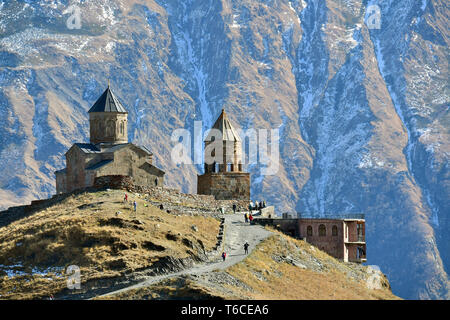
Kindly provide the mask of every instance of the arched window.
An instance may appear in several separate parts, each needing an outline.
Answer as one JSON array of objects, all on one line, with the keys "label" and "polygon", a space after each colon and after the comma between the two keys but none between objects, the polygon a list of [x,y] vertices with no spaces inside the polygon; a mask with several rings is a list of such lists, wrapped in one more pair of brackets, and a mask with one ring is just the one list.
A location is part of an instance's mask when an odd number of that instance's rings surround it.
[{"label": "arched window", "polygon": [[124,123],[122,120],[120,123],[120,135],[123,135],[124,133]]},{"label": "arched window", "polygon": [[320,226],[319,224],[319,236],[326,236],[326,229],[325,225],[321,224]]},{"label": "arched window", "polygon": [[337,226],[334,225],[332,228],[332,236],[338,236],[338,230]]},{"label": "arched window", "polygon": [[91,128],[93,131],[97,131],[99,130],[98,125],[98,120],[93,120],[91,124]]},{"label": "arched window", "polygon": [[307,226],[307,236],[312,236],[313,234],[313,230],[312,226]]},{"label": "arched window", "polygon": [[96,129],[99,134],[103,134],[103,126],[101,121],[96,120],[95,122],[96,124]]},{"label": "arched window", "polygon": [[114,136],[115,126],[114,121],[110,120],[109,120],[107,124],[106,131],[106,136],[108,137],[112,137]]},{"label": "arched window", "polygon": [[155,179],[155,186],[158,186],[158,179]]}]

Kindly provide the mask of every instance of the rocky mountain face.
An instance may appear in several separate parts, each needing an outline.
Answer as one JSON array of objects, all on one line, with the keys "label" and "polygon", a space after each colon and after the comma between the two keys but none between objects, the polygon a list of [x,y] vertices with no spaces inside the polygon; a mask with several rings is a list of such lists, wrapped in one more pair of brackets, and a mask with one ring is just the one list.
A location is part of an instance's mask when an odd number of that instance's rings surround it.
[{"label": "rocky mountain face", "polygon": [[195,193],[197,174],[202,172],[202,165],[175,164],[170,158],[174,143],[170,138],[175,129],[186,128],[193,133],[195,121],[201,121],[204,129],[210,127],[224,107],[235,126],[244,129],[279,129],[279,171],[273,175],[262,175],[263,165],[251,164],[244,167],[252,174],[252,197],[276,205],[278,211],[314,214],[365,212],[366,216],[368,262],[379,267],[388,277],[394,293],[404,298],[435,299],[449,298],[450,242],[449,200],[450,188],[448,165],[450,148],[449,135],[448,28],[449,4],[443,0],[362,1],[350,0],[102,0],[80,1],[56,0],[0,0],[0,164],[3,169],[0,178],[0,208],[50,196],[56,191],[54,171],[64,167],[64,154],[73,143],[88,141],[87,111],[105,88],[109,78],[113,90],[129,112],[129,139],[135,143],[147,146],[154,154],[156,165],[166,170],[166,185]]}]

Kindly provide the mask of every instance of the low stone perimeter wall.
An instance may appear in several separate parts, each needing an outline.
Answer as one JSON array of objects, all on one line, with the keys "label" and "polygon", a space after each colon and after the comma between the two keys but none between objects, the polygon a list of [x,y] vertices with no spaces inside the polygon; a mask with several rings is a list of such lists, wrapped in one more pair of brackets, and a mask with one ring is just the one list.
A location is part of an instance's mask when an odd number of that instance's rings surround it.
[{"label": "low stone perimeter wall", "polygon": [[94,186],[88,188],[76,190],[70,193],[58,194],[49,199],[37,200],[32,201],[30,205],[11,207],[4,211],[0,211],[0,228],[13,222],[28,216],[37,211],[44,209],[57,203],[75,194],[79,194],[85,192],[94,192],[97,190],[114,189],[127,191],[140,194],[152,204],[157,206],[162,205],[164,210],[176,214],[200,214],[217,216],[222,208],[226,214],[233,212],[233,204],[237,205],[237,211],[243,211],[247,210],[248,204],[248,200],[215,200],[214,196],[210,195],[185,194],[175,189],[156,187],[134,185],[132,178],[128,176],[114,175],[97,177],[94,181]]},{"label": "low stone perimeter wall", "polygon": [[196,210],[219,212],[220,208],[223,208],[225,213],[231,213],[233,210],[233,204],[237,206],[237,211],[243,211],[248,210],[248,200],[216,200],[213,195],[208,195],[188,194],[182,193],[178,190],[169,188],[134,185],[132,178],[128,176],[113,175],[115,176],[105,176],[97,177],[94,181],[94,189],[119,189],[144,195],[148,195],[149,201],[156,203],[160,203],[164,206],[177,205]]}]

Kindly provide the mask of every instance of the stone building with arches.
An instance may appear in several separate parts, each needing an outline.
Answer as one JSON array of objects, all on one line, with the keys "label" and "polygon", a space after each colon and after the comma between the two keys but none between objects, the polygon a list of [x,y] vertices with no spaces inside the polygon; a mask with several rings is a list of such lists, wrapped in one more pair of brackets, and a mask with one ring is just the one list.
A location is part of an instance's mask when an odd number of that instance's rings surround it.
[{"label": "stone building with arches", "polygon": [[96,178],[102,176],[117,175],[128,176],[132,178],[134,184],[145,186],[163,186],[165,172],[153,165],[153,155],[147,148],[128,143],[127,124],[128,113],[109,86],[89,110],[90,138],[90,143],[75,143],[66,153],[66,168],[55,172],[56,178],[56,194],[67,193],[75,190],[93,186]]},{"label": "stone building with arches", "polygon": [[302,239],[332,256],[345,262],[366,262],[365,222],[364,215],[360,214],[341,214],[343,215],[310,216],[300,215],[296,218],[277,218],[273,219],[263,218],[258,218],[254,219],[255,223],[268,224],[273,226],[287,234],[293,237]]},{"label": "stone building with arches", "polygon": [[324,218],[302,218],[298,219],[297,228],[298,235],[306,241],[310,243],[334,257],[341,259],[346,262],[366,262],[365,221],[362,217],[360,217],[343,215],[342,217]]}]

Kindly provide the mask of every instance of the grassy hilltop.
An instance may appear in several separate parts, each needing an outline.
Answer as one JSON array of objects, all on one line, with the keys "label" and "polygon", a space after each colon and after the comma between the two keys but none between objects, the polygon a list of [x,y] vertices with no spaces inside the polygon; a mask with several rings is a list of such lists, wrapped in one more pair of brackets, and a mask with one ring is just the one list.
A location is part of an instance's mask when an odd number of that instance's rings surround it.
[{"label": "grassy hilltop", "polygon": [[[1,298],[44,298],[65,288],[67,282],[64,273],[68,265],[78,265],[81,269],[82,283],[97,279],[116,278],[137,270],[148,268],[164,257],[199,259],[202,252],[211,250],[215,243],[219,227],[219,220],[210,217],[196,216],[179,216],[170,214],[150,205],[146,208],[144,199],[130,195],[129,200],[137,199],[138,211],[134,214],[132,205],[123,203],[123,192],[111,190],[92,193],[86,193],[70,197],[60,203],[20,220],[0,229],[0,290]],[[197,232],[192,230],[193,224],[198,228]]]},{"label": "grassy hilltop", "polygon": [[[80,267],[83,292],[100,289],[111,291],[139,281],[150,275],[162,274],[190,267],[191,262],[202,263],[207,260],[215,245],[220,223],[218,218],[192,213],[193,208],[189,207],[186,215],[169,213],[149,204],[145,199],[146,195],[129,194],[129,200],[138,202],[138,210],[135,214],[131,204],[123,203],[123,191],[110,190],[73,195],[54,205],[0,228],[0,299],[45,299],[52,295],[58,298],[68,298],[66,267],[76,265]],[[111,299],[178,299],[182,298],[255,299],[398,299],[391,292],[387,279],[382,275],[381,289],[368,289],[367,282],[370,275],[365,267],[357,264],[341,262],[303,241],[295,240],[272,229],[273,235],[260,243],[250,255],[240,262],[226,269],[199,274],[170,277],[148,286],[100,298]]]}]

